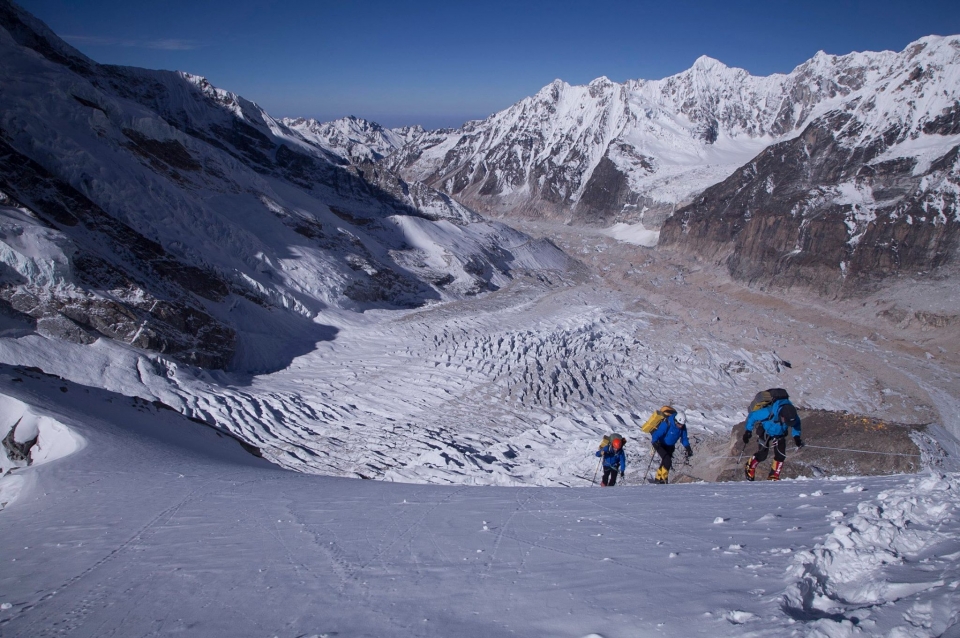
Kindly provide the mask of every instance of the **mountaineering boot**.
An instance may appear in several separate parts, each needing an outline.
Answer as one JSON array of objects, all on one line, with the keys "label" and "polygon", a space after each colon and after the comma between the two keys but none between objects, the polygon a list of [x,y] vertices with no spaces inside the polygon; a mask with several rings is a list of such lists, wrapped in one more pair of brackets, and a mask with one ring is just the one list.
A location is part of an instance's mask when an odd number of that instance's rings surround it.
[{"label": "mountaineering boot", "polygon": [[759,462],[755,458],[751,458],[745,466],[745,476],[748,481],[754,481],[755,479],[756,468]]},{"label": "mountaineering boot", "polygon": [[657,470],[655,477],[655,484],[667,484],[668,470],[662,467]]},{"label": "mountaineering boot", "polygon": [[783,464],[784,463],[780,461],[774,460],[772,463],[771,469],[767,479],[776,481],[780,480],[780,475]]}]

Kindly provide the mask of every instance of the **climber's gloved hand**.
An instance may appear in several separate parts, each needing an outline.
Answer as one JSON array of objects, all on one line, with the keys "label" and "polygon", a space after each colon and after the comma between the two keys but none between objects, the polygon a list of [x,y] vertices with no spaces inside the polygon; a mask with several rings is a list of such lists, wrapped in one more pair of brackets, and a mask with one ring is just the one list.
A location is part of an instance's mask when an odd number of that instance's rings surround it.
[{"label": "climber's gloved hand", "polygon": [[797,435],[793,437],[795,444],[797,448],[801,448],[805,445],[800,436],[798,435]]},{"label": "climber's gloved hand", "polygon": [[742,440],[745,446],[748,442],[749,442],[752,436],[752,431],[748,430],[746,431],[745,431],[743,435]]}]

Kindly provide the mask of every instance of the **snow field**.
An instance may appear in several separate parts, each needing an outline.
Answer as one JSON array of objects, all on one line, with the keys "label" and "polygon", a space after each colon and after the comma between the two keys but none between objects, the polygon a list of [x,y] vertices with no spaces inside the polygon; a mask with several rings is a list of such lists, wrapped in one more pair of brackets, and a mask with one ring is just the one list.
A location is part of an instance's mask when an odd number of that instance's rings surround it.
[{"label": "snow field", "polygon": [[[788,313],[762,313],[750,306],[709,299],[695,283],[669,280],[683,299],[671,302],[662,267],[649,266],[628,255],[625,278],[649,277],[653,284],[642,296],[613,292],[596,280],[577,281],[552,273],[516,278],[495,293],[406,312],[324,312],[317,320],[336,329],[336,339],[320,343],[285,370],[255,377],[198,371],[103,340],[89,346],[55,343],[36,335],[0,341],[0,360],[33,366],[82,384],[161,402],[244,438],[281,466],[306,472],[411,482],[493,485],[588,485],[596,470],[594,452],[601,436],[615,430],[629,438],[627,484],[639,483],[650,456],[639,428],[651,411],[666,403],[686,408],[698,463],[726,463],[700,447],[702,440],[723,438],[744,415],[745,404],[759,387],[787,386],[800,407],[916,414],[912,398],[875,374],[910,373],[932,391],[929,380],[949,385],[952,373],[935,360],[910,358],[836,329],[805,331]],[[583,240],[598,268],[622,258],[617,250]],[[692,477],[710,476],[706,469],[687,468]]]},{"label": "snow field", "polygon": [[838,511],[831,514],[835,527],[827,539],[811,550],[798,553],[789,572],[798,581],[787,589],[783,598],[784,611],[798,618],[815,621],[805,635],[838,637],[872,633],[878,628],[899,620],[902,624],[888,634],[892,638],[923,638],[945,635],[946,630],[960,622],[960,537],[956,518],[960,513],[960,476],[929,473],[906,481],[903,486],[883,491],[876,498],[859,503],[855,511],[847,516]]},{"label": "snow field", "polygon": [[876,544],[891,537],[870,511],[880,501],[902,529],[908,517],[921,532],[893,545],[921,560],[907,569],[924,584],[919,596],[891,597],[871,616],[857,609],[866,635],[913,636],[910,632],[928,610],[934,630],[948,620],[939,610],[956,608],[955,577],[924,568],[954,569],[957,535],[949,519],[956,506],[958,480],[955,475],[757,483],[698,484],[604,490],[420,485],[337,479],[282,471],[246,454],[230,439],[147,402],[6,367],[0,375],[0,390],[25,405],[45,404],[40,412],[74,430],[88,442],[82,453],[23,470],[33,480],[20,499],[0,515],[0,629],[4,636],[194,634],[214,637],[336,635],[495,637],[517,635],[578,636],[751,636],[858,635],[850,620],[802,616],[784,605],[803,577],[797,567],[832,544],[839,518]]},{"label": "snow field", "polygon": [[[203,419],[220,423],[262,447],[284,466],[315,472],[385,477],[390,480],[495,484],[570,484],[572,475],[592,474],[598,438],[614,429],[634,440],[650,411],[667,402],[698,408],[690,397],[710,397],[709,408],[687,409],[693,429],[719,431],[737,422],[741,396],[749,394],[721,370],[721,361],[743,359],[741,349],[704,341],[696,351],[685,343],[660,343],[646,317],[616,308],[599,309],[584,291],[563,289],[545,294],[543,288],[520,281],[479,304],[458,303],[367,326],[342,326],[336,343],[321,344],[317,353],[300,359],[287,371],[254,380],[250,388],[204,386],[178,374],[178,402]],[[762,355],[754,359],[759,366],[767,365]]]}]

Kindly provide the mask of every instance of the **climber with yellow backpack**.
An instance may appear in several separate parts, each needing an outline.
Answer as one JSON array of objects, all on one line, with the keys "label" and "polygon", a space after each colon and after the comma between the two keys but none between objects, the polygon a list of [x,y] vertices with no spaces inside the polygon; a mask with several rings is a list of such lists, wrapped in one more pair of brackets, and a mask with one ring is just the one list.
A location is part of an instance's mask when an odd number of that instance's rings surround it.
[{"label": "climber with yellow backpack", "polygon": [[687,434],[685,412],[669,406],[663,406],[653,414],[641,428],[643,432],[652,434],[651,443],[654,450],[661,458],[661,463],[655,476],[655,483],[662,484],[667,484],[677,442],[681,442],[685,450],[688,459],[694,455],[690,445]]}]

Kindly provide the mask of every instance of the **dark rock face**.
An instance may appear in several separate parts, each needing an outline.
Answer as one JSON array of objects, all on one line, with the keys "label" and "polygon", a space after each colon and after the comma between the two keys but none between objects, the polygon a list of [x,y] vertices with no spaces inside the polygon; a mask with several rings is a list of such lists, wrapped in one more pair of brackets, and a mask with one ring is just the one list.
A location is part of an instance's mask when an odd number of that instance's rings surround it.
[{"label": "dark rock face", "polygon": [[806,285],[826,294],[849,294],[890,275],[926,273],[955,259],[958,247],[960,167],[957,146],[918,173],[916,159],[875,160],[903,134],[896,127],[860,146],[845,143],[858,124],[850,114],[833,112],[813,122],[798,138],[771,146],[725,181],[710,188],[664,224],[659,244],[713,259],[725,259],[731,274],[739,280],[785,286]]},{"label": "dark rock face", "polygon": [[[29,209],[43,225],[69,233],[77,248],[71,264],[79,289],[39,288],[6,276],[0,284],[0,296],[13,311],[34,319],[41,334],[78,343],[91,343],[102,336],[165,354],[178,361],[214,368],[226,367],[235,351],[235,330],[214,319],[191,295],[212,301],[221,301],[229,294],[229,284],[212,271],[179,262],[157,244],[104,212],[94,203],[0,139],[0,187],[6,204]],[[106,253],[115,256],[113,263],[101,257]],[[92,292],[107,289],[109,297]]]},{"label": "dark rock face", "polygon": [[637,197],[628,184],[627,176],[617,168],[615,164],[605,155],[592,173],[581,198],[574,218],[582,223],[591,221],[607,224],[615,220],[626,204],[636,202]]}]

